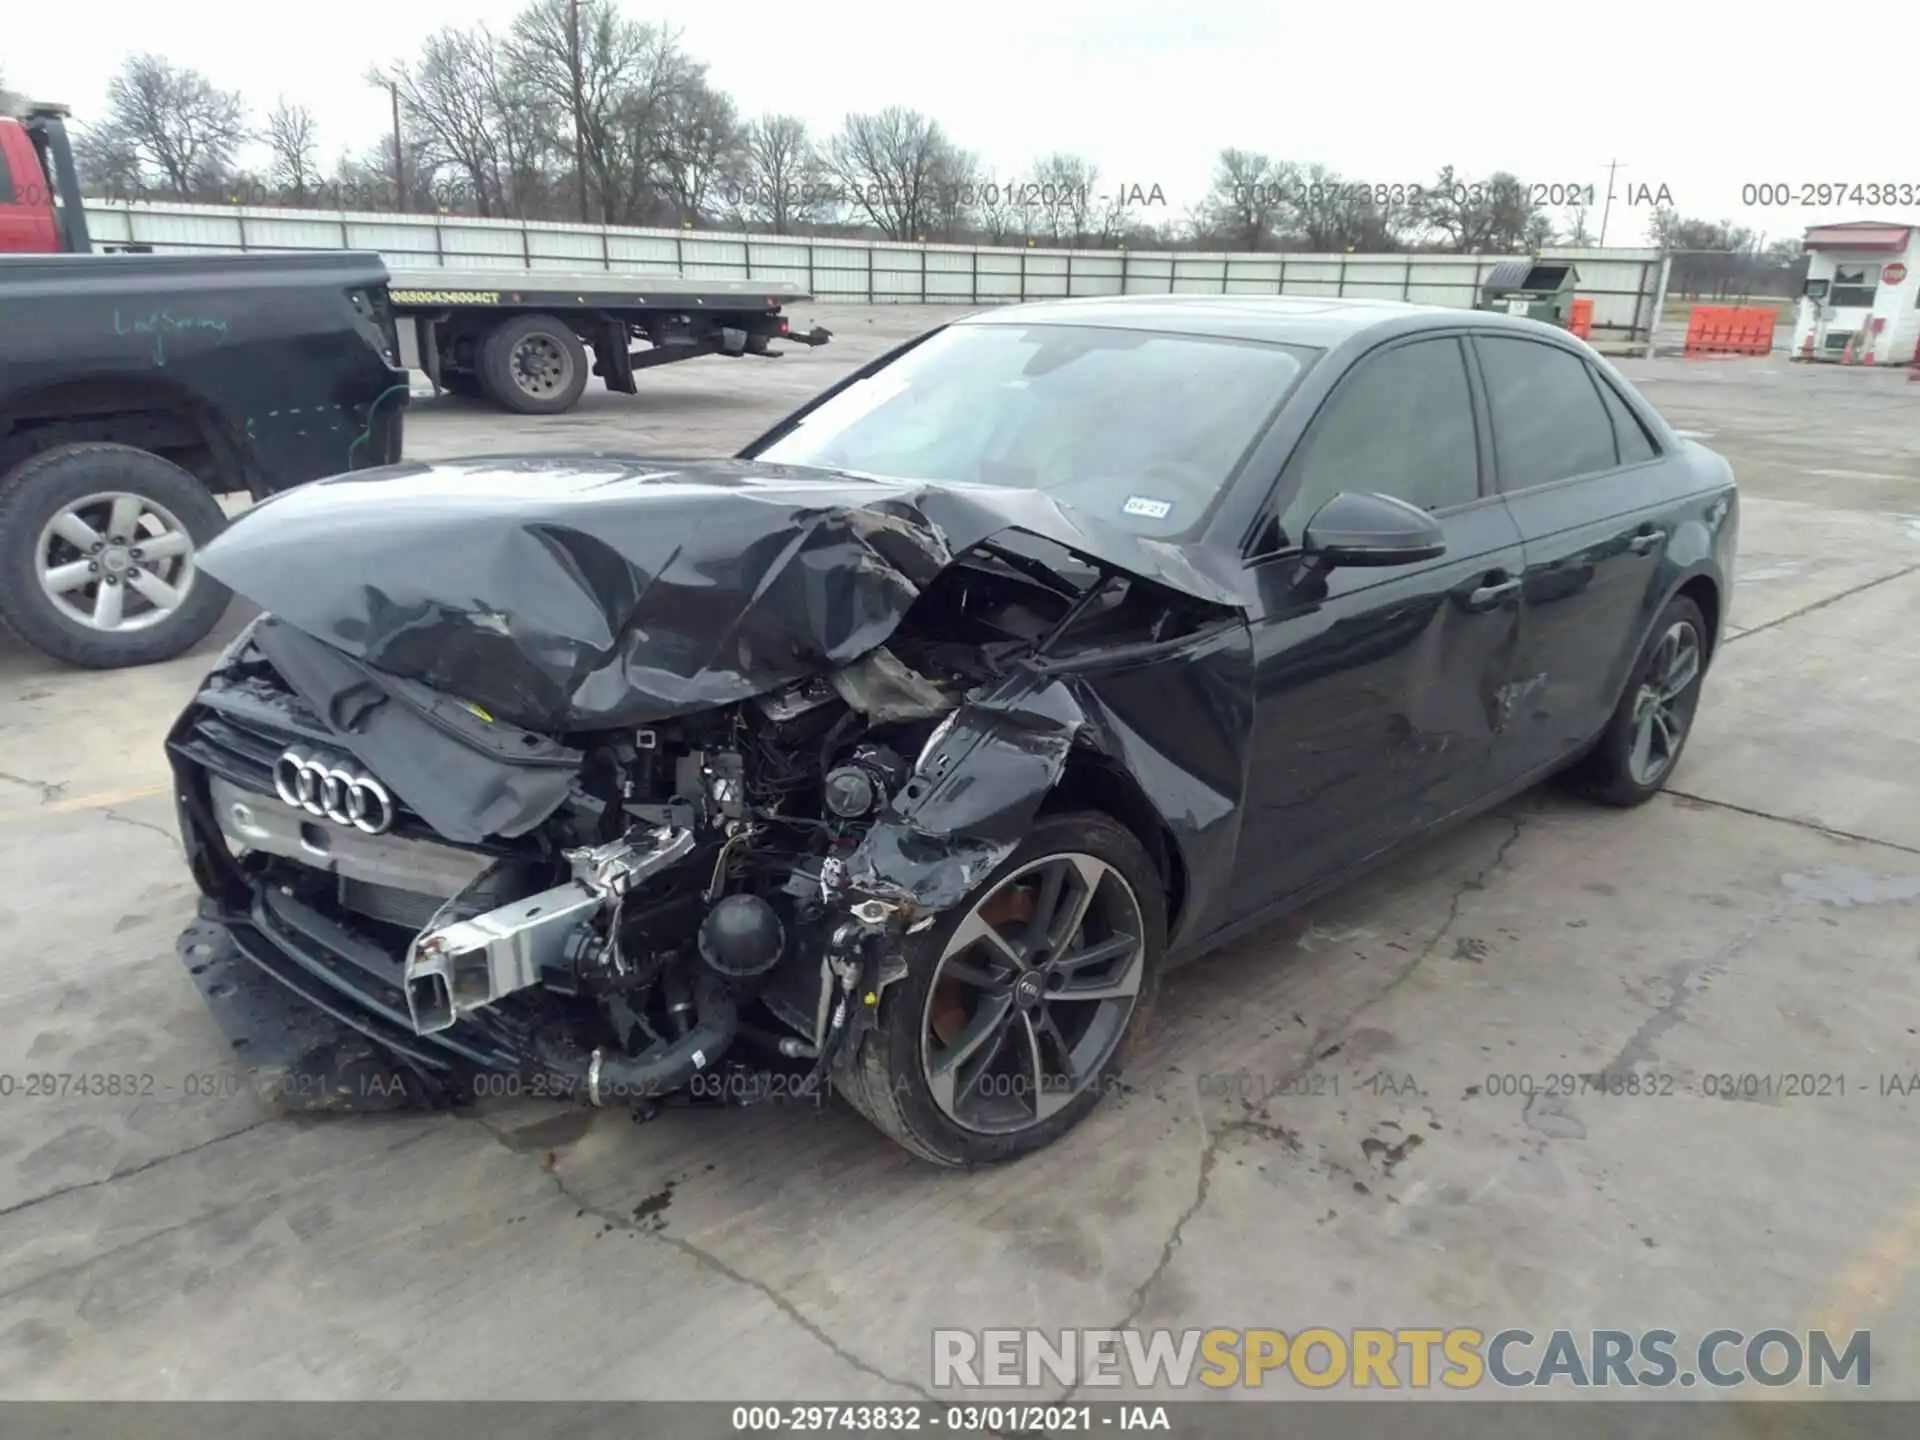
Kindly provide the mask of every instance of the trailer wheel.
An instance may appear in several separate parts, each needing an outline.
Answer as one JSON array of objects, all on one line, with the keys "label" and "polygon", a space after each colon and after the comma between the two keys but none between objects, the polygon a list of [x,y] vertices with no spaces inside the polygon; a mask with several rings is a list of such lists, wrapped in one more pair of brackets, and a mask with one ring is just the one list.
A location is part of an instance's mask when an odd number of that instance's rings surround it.
[{"label": "trailer wheel", "polygon": [[489,335],[481,347],[479,371],[488,394],[497,402],[516,412],[530,414],[557,414],[571,409],[584,391],[589,371],[585,348],[569,326],[555,317],[534,313],[509,320]]},{"label": "trailer wheel", "polygon": [[0,617],[29,644],[62,661],[89,669],[113,669],[173,659],[206,637],[223,615],[231,592],[197,569],[197,553],[226,527],[226,516],[213,496],[193,475],[152,453],[121,444],[83,443],[44,450],[0,479]]}]

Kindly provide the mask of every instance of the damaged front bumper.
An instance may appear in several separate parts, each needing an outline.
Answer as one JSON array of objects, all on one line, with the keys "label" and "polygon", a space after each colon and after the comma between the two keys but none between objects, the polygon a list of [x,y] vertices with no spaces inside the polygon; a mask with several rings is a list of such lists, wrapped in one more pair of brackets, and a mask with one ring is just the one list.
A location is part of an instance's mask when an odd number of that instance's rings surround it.
[{"label": "damaged front bumper", "polygon": [[198,917],[177,939],[178,954],[262,1100],[275,1109],[354,1111],[446,1106],[490,1092],[566,1095],[575,1087],[570,1075],[530,1063],[509,1037],[477,1022],[424,1038],[409,1027],[397,969],[382,952],[342,936],[325,937],[325,917],[292,901],[273,906],[264,892],[251,911],[234,911],[211,899],[202,900]]},{"label": "damaged front bumper", "polygon": [[[616,888],[677,856],[676,836],[663,834],[651,850],[626,857],[583,852],[570,885],[445,924],[429,923],[402,953],[283,887],[244,875],[220,851],[213,804],[239,808],[252,822],[248,839],[276,843],[273,800],[256,794],[239,801],[231,784],[183,768],[179,774],[179,827],[203,894],[196,919],[178,936],[178,954],[262,1099],[280,1110],[373,1110],[450,1106],[489,1096],[529,1096],[597,1105],[646,1101],[676,1091],[727,1052],[738,1025],[733,1001],[716,982],[691,986],[685,1032],[632,1053],[608,1053],[586,1018],[527,980],[568,933],[567,912],[595,908]],[[328,859],[342,884],[354,884],[367,855],[343,843]],[[416,871],[445,891],[454,877],[426,873],[435,862],[434,848],[415,846]],[[310,824],[306,838],[318,852],[354,837]],[[485,869],[461,893],[485,886]]]},{"label": "damaged front bumper", "polygon": [[450,1107],[486,1097],[521,1096],[595,1105],[643,1104],[679,1091],[727,1052],[738,1024],[733,1005],[716,986],[695,989],[696,1019],[687,1033],[634,1058],[569,1038],[554,1016],[503,1004],[481,1008],[423,1035],[408,1017],[405,963],[296,899],[262,888],[244,912],[209,897],[176,942],[179,955],[262,1100],[277,1110],[367,1111]]}]

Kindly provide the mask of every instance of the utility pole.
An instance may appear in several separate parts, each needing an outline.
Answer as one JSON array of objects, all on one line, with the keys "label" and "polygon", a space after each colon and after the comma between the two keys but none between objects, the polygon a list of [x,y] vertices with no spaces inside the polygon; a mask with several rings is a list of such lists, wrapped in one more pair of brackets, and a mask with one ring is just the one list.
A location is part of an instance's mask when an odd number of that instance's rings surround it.
[{"label": "utility pole", "polygon": [[390,93],[392,113],[392,132],[395,174],[397,208],[402,212],[407,211],[407,199],[404,170],[404,161],[401,132],[401,116],[400,99],[397,81],[389,79],[388,86]]},{"label": "utility pole", "polygon": [[1613,194],[1615,174],[1620,162],[1610,159],[1608,170],[1608,190],[1603,209],[1603,213],[1598,241],[1600,247],[1604,247]]},{"label": "utility pole", "polygon": [[575,137],[576,163],[576,184],[579,196],[580,219],[582,223],[592,223],[586,179],[584,128],[584,88],[580,30],[580,0],[568,0],[568,37],[571,92]]}]

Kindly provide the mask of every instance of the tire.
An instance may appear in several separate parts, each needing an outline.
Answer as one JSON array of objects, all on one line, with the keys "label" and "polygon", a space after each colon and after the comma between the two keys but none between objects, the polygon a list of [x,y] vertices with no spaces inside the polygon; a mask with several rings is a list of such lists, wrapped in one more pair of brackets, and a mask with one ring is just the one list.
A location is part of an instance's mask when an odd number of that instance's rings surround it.
[{"label": "tire", "polygon": [[[1081,1122],[1117,1080],[1128,1050],[1152,1013],[1165,946],[1165,883],[1136,835],[1103,813],[1084,811],[1044,817],[1018,849],[962,902],[909,942],[907,974],[884,991],[873,1028],[835,1059],[835,1083],[855,1109],[909,1152],[939,1165],[968,1168],[1002,1162],[1042,1149]],[[966,933],[980,933],[980,915],[1001,927],[1026,926],[1044,897],[1048,874],[1065,865],[1074,867],[1059,889],[1068,898],[1085,889],[1086,874],[1098,874],[1082,926],[1029,976],[1089,949],[1123,944],[1136,917],[1140,934],[1127,956],[1088,966],[1077,983],[1061,979],[1036,986],[1012,965],[993,964],[1005,951],[989,938],[955,954],[951,948]],[[953,978],[962,970],[983,978],[991,968],[1005,970],[1006,1038],[999,1053],[991,1040],[966,1053],[966,1036],[989,1031],[991,992]],[[1029,1036],[1047,1034],[1035,1016],[1052,1016],[1052,1034],[1077,1056],[1080,1084],[1072,1083],[1054,1039],[1038,1040],[1043,1067],[1036,1082]],[[1135,987],[1130,1006],[1122,997],[1074,1002],[1070,982],[1091,990],[1125,977]],[[985,1072],[949,1086],[946,1102],[936,1095],[933,1074],[948,1053],[965,1053],[961,1064],[944,1072],[964,1078],[975,1065]]]},{"label": "tire", "polygon": [[[226,517],[212,494],[193,475],[154,454],[120,444],[84,443],[44,450],[0,479],[0,617],[26,642],[57,659],[85,668],[112,669],[153,663],[176,657],[207,637],[223,616],[231,593],[196,568],[196,553],[226,528]],[[100,566],[71,587],[52,593],[41,578],[82,564]],[[101,605],[101,594],[110,583],[119,593],[117,621]],[[78,543],[89,530],[106,546],[97,554]],[[103,533],[117,523],[130,525],[131,535]],[[139,544],[111,545],[112,539],[149,541],[146,551]],[[178,596],[169,605],[158,598],[165,592]],[[64,535],[53,528],[64,521],[72,526]],[[99,627],[88,616],[110,622],[111,628]],[[149,553],[167,545],[165,555]]]},{"label": "tire", "polygon": [[584,390],[589,372],[585,347],[565,322],[546,314],[530,314],[511,319],[492,332],[481,345],[479,375],[488,396],[508,409],[525,414],[559,414],[574,407]]},{"label": "tire", "polygon": [[[1695,718],[1708,656],[1706,626],[1700,610],[1691,599],[1676,596],[1660,611],[1605,731],[1589,752],[1567,774],[1574,789],[1595,802],[1623,808],[1640,805],[1662,789],[1677,766]],[[1683,657],[1676,669],[1672,658],[1690,653],[1691,674],[1678,684],[1687,667]],[[1665,725],[1647,721],[1649,708],[1667,717]],[[1653,741],[1647,753],[1636,751],[1646,738]]]}]

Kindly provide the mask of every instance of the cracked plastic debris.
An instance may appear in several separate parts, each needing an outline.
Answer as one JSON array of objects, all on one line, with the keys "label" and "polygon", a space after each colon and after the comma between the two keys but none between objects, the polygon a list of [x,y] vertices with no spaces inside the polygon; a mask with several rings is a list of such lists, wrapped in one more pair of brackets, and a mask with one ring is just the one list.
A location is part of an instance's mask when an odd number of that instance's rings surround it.
[{"label": "cracked plastic debris", "polygon": [[481,459],[397,466],[334,477],[277,496],[240,517],[200,558],[207,573],[292,626],[384,671],[468,700],[504,722],[548,734],[640,724],[729,704],[852,664],[885,643],[921,591],[963,551],[1000,531],[1021,530],[1188,596],[1231,606],[1238,598],[1177,548],[1084,518],[1036,491],[873,480],[742,461],[622,459],[590,456]]}]

